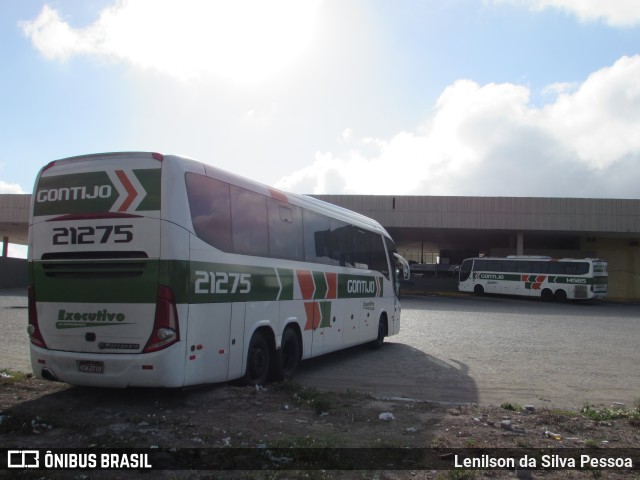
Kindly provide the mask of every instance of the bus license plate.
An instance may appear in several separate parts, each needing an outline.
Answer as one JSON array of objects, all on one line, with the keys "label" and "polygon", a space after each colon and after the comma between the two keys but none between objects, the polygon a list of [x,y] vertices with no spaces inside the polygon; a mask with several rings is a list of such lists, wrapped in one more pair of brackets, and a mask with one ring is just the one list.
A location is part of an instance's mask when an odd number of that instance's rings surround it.
[{"label": "bus license plate", "polygon": [[80,372],[102,374],[104,371],[104,363],[101,361],[78,361],[78,369]]}]

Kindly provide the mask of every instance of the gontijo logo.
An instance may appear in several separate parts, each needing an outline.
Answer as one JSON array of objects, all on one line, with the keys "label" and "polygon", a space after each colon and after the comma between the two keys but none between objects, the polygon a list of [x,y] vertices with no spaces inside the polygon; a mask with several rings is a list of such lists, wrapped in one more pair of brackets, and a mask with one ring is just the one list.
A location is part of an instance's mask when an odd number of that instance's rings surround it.
[{"label": "gontijo logo", "polygon": [[160,210],[160,168],[151,169],[123,169],[62,175],[43,176],[39,180],[35,195],[34,215],[46,215],[115,212],[130,212],[156,210]]},{"label": "gontijo logo", "polygon": [[78,187],[67,187],[39,190],[36,195],[36,200],[38,203],[74,200],[80,200],[100,198],[109,198],[112,194],[112,189],[111,185],[103,185],[99,186],[95,185],[91,190],[84,186]]}]

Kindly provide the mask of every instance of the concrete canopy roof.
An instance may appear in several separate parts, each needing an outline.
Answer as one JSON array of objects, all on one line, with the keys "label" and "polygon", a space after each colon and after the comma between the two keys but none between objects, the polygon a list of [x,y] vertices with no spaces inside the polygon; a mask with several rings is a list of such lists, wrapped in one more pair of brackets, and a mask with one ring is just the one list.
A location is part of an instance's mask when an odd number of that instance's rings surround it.
[{"label": "concrete canopy roof", "polygon": [[[514,230],[538,232],[578,232],[637,236],[640,232],[640,200],[540,198],[514,197],[449,197],[350,195],[313,195],[318,198],[351,209],[375,219],[387,228],[458,229],[479,230]],[[28,241],[28,224],[31,198],[31,194],[1,194],[0,199],[0,239],[8,237],[10,243],[26,245]]]}]

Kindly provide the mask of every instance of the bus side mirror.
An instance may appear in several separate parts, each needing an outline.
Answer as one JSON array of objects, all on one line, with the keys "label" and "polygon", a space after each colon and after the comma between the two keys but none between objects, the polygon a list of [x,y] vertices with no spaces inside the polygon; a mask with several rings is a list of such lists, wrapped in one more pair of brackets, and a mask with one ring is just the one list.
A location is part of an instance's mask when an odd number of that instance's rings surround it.
[{"label": "bus side mirror", "polygon": [[408,263],[403,257],[396,253],[393,253],[394,256],[398,265],[401,267],[403,280],[409,280],[410,278],[410,267]]}]

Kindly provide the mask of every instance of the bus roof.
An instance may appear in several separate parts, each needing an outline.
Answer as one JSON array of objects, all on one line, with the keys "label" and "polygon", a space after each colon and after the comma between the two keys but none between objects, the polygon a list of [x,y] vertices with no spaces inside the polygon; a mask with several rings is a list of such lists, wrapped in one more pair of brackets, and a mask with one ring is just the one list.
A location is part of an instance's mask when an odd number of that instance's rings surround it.
[{"label": "bus roof", "polygon": [[602,262],[606,262],[606,260],[595,258],[585,257],[587,258],[555,258],[548,256],[524,255],[510,255],[506,257],[497,257],[491,256],[479,257],[475,257],[464,259],[467,260],[513,260],[511,261],[522,260],[539,261],[546,262],[558,262],[562,261],[575,262],[581,261]]},{"label": "bus roof", "polygon": [[71,164],[75,162],[100,161],[117,158],[147,158],[151,157],[161,162],[170,161],[181,163],[185,171],[189,171],[188,167],[189,163],[204,166],[207,175],[214,177],[243,188],[261,193],[268,191],[272,197],[279,198],[295,205],[340,219],[360,227],[378,232],[391,239],[390,235],[379,222],[364,215],[307,195],[285,192],[256,181],[203,162],[181,155],[165,154],[154,152],[132,151],[124,151],[120,152],[110,152],[81,155],[68,157],[53,161],[42,168],[40,175],[52,167]]}]

